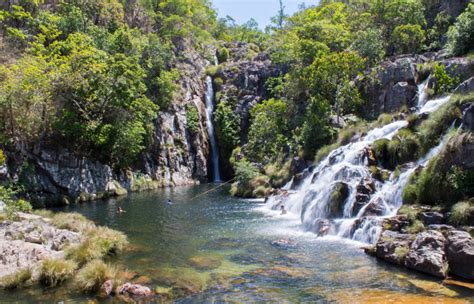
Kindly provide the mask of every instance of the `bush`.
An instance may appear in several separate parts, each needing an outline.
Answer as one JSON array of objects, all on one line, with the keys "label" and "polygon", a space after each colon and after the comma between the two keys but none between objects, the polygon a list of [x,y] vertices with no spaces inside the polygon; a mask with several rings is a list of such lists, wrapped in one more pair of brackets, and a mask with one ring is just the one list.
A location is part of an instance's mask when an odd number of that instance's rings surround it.
[{"label": "bush", "polygon": [[407,255],[408,255],[409,249],[408,247],[402,246],[395,248],[395,249],[394,253],[399,263],[403,265],[404,262]]},{"label": "bush", "polygon": [[467,225],[471,224],[469,220],[474,218],[474,203],[472,199],[469,201],[465,201],[457,203],[451,208],[451,215],[449,219],[450,221],[451,222],[457,225]]},{"label": "bush", "polygon": [[117,276],[118,272],[117,268],[108,264],[107,264],[100,260],[92,260],[83,267],[77,274],[75,279],[76,285],[79,290],[83,292],[97,292],[100,288],[102,284],[106,281],[110,279],[114,280]]},{"label": "bush", "polygon": [[415,220],[408,228],[407,226],[406,232],[410,234],[416,234],[425,230],[425,227],[423,223],[419,220]]},{"label": "bush", "polygon": [[188,129],[192,134],[196,134],[198,132],[199,128],[199,116],[198,111],[195,105],[193,104],[187,104],[186,107],[186,125]]},{"label": "bush", "polygon": [[9,290],[18,288],[24,284],[31,278],[32,272],[30,268],[24,268],[26,269],[21,269],[12,274],[5,276],[0,279],[0,287],[5,289],[9,289]]},{"label": "bush", "polygon": [[229,57],[229,50],[227,48],[223,47],[219,48],[218,47],[217,53],[218,63],[221,63],[226,62]]},{"label": "bush", "polygon": [[77,264],[73,261],[68,260],[52,259],[47,259],[43,261],[40,270],[40,283],[46,286],[50,287],[54,287],[59,285],[68,279],[71,278],[77,268]]},{"label": "bush", "polygon": [[420,25],[405,24],[396,27],[392,33],[391,42],[395,49],[399,53],[416,53],[420,50],[423,45],[425,38],[425,32]]},{"label": "bush", "polygon": [[463,13],[458,16],[456,21],[454,25],[449,29],[448,34],[448,41],[447,46],[448,52],[454,55],[462,55],[467,53],[473,48],[474,44],[474,3],[471,2]]},{"label": "bush", "polygon": [[435,89],[435,94],[437,95],[441,95],[449,92],[455,88],[457,84],[456,80],[452,78],[447,74],[444,66],[437,63],[434,67],[434,75],[433,75],[436,80]]}]

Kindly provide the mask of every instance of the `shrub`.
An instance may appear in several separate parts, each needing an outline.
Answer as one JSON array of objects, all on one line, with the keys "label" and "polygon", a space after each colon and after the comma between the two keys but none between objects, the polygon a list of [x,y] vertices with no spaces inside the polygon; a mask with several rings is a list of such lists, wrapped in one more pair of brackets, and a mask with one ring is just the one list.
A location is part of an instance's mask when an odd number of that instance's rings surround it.
[{"label": "shrub", "polygon": [[419,211],[416,207],[404,205],[398,210],[398,214],[402,215],[406,215],[408,220],[412,223],[416,221],[418,216]]},{"label": "shrub", "polygon": [[32,272],[30,268],[24,268],[26,269],[21,269],[12,274],[5,276],[0,279],[0,287],[4,288],[5,289],[16,289],[16,288],[21,286],[24,284],[31,278]]},{"label": "shrub", "polygon": [[445,93],[447,93],[454,89],[456,87],[457,81],[449,76],[446,72],[445,68],[443,65],[437,64],[434,67],[434,78],[436,79],[435,90],[435,94],[437,95],[441,95]]},{"label": "shrub", "polygon": [[219,63],[221,63],[226,62],[229,56],[229,50],[227,48],[223,47],[219,48],[218,48],[217,52],[217,56]]},{"label": "shrub", "polygon": [[99,290],[101,286],[105,281],[110,279],[114,280],[117,276],[118,272],[117,268],[108,264],[107,264],[100,260],[92,260],[83,267],[77,274],[75,279],[76,285],[79,290],[83,292],[95,292]]},{"label": "shrub", "polygon": [[66,280],[72,277],[73,273],[77,268],[77,264],[73,261],[68,260],[52,259],[47,259],[43,261],[40,270],[40,283],[45,286],[52,287],[58,286]]},{"label": "shrub", "polygon": [[61,229],[66,229],[71,230],[76,232],[80,232],[90,228],[94,226],[94,224],[82,215],[78,213],[58,213],[53,216],[52,220],[52,224],[57,227]]},{"label": "shrub", "polygon": [[447,46],[448,52],[454,55],[463,55],[472,50],[474,43],[474,3],[471,2],[463,13],[458,16],[454,25],[449,29],[448,34],[448,41]]},{"label": "shrub", "polygon": [[195,105],[193,104],[187,104],[186,107],[186,125],[188,129],[192,134],[196,134],[198,132],[199,128],[199,116],[198,111]]},{"label": "shrub", "polygon": [[404,24],[405,25],[400,25],[395,28],[392,33],[391,42],[398,53],[415,53],[419,51],[423,45],[425,38],[425,32],[420,25]]},{"label": "shrub", "polygon": [[468,225],[469,223],[469,219],[470,219],[474,218],[474,203],[471,199],[471,201],[465,201],[457,203],[451,208],[451,212],[450,221],[455,224],[460,225]]}]

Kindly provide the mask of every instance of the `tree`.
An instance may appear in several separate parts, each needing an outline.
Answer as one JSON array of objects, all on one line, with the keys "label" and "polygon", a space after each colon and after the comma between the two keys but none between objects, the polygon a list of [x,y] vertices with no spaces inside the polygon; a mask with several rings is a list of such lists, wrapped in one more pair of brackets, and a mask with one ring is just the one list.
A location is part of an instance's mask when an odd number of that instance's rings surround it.
[{"label": "tree", "polygon": [[423,44],[425,40],[425,31],[418,25],[407,24],[398,26],[393,31],[391,39],[391,43],[393,47],[397,53],[415,53],[419,51],[423,48]]},{"label": "tree", "polygon": [[380,62],[384,58],[385,54],[385,48],[383,34],[380,29],[373,28],[369,28],[364,30],[359,31],[354,35],[355,39],[351,45],[351,49],[357,52],[360,56],[366,60],[367,67],[373,66]]},{"label": "tree", "polygon": [[474,3],[470,3],[466,9],[462,14],[458,16],[454,25],[449,29],[448,34],[448,40],[447,49],[451,54],[456,55],[462,55],[467,53],[473,49],[474,43]]},{"label": "tree", "polygon": [[285,7],[282,0],[279,0],[279,9],[276,16],[272,17],[271,20],[277,30],[281,30],[282,29],[286,19],[288,18],[288,15],[285,14]]}]

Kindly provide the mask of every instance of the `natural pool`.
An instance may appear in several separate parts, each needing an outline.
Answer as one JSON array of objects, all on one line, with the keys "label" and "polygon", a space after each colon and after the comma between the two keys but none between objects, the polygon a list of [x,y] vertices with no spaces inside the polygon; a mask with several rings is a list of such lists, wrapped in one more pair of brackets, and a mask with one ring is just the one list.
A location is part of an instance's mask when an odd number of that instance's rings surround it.
[{"label": "natural pool", "polygon": [[[402,303],[474,303],[474,292],[465,288],[439,284],[441,282],[420,274],[392,267],[364,254],[357,244],[334,239],[318,239],[312,234],[301,232],[298,226],[299,219],[263,211],[259,202],[232,198],[227,193],[227,189],[222,189],[191,199],[213,188],[212,184],[133,194],[127,197],[67,207],[61,210],[80,212],[100,225],[105,225],[126,233],[131,243],[130,249],[114,262],[124,265],[131,270],[137,271],[146,285],[163,292],[173,294],[177,303],[262,302],[295,303],[300,302],[377,303],[385,302]],[[0,292],[0,303],[53,303],[63,301],[67,303],[81,303],[90,300],[100,302],[101,300],[93,296],[86,297],[75,293],[72,284],[58,289],[44,290],[34,288],[13,292]],[[278,248],[271,245],[272,240],[290,239],[297,243],[296,248]],[[126,211],[125,215],[117,215],[115,211],[119,205]],[[169,198],[175,203],[170,206],[165,203]],[[105,302],[118,301],[111,298]],[[158,297],[152,301],[161,302]]]}]

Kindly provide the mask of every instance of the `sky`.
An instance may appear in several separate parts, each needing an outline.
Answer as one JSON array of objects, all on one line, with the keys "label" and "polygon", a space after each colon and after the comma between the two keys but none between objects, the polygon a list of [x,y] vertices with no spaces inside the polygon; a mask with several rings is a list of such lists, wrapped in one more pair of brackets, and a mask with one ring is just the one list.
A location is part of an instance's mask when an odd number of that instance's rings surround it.
[{"label": "sky", "polygon": [[[238,24],[244,23],[253,17],[258,23],[260,28],[264,29],[266,25],[270,24],[270,18],[276,15],[279,9],[279,0],[212,0],[213,6],[218,12],[219,17],[225,17],[228,15],[235,19]],[[318,0],[282,0],[285,7],[285,14],[290,15],[298,10],[299,4],[303,3],[307,6],[318,4]]]}]

